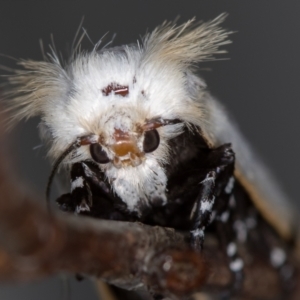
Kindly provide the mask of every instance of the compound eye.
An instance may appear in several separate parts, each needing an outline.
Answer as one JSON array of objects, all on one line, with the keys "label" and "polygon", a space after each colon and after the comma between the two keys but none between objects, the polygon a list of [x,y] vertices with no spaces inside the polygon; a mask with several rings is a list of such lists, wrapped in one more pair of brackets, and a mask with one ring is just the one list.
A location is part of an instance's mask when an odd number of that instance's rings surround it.
[{"label": "compound eye", "polygon": [[154,152],[152,151],[156,150],[159,145],[160,141],[160,137],[156,129],[154,129],[152,130],[146,131],[144,135],[143,148],[144,152],[147,153]]},{"label": "compound eye", "polygon": [[106,153],[103,149],[101,145],[97,143],[90,145],[90,152],[93,159],[97,162],[101,164],[105,164],[109,162],[110,160]]}]

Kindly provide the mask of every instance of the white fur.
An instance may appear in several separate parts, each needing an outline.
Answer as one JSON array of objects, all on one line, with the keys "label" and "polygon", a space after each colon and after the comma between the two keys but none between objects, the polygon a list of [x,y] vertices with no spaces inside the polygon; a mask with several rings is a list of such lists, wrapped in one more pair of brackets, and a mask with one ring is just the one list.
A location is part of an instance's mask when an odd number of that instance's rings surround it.
[{"label": "white fur", "polygon": [[167,179],[163,169],[157,162],[155,159],[147,159],[144,164],[142,164],[136,167],[132,167],[130,166],[126,168],[118,169],[114,167],[107,168],[106,174],[112,181],[112,185],[115,191],[122,199],[127,205],[130,210],[134,210],[139,202],[143,201],[144,204],[148,204],[148,198],[158,198],[162,199],[163,203],[161,204],[166,204],[166,197],[165,192],[167,181]]}]

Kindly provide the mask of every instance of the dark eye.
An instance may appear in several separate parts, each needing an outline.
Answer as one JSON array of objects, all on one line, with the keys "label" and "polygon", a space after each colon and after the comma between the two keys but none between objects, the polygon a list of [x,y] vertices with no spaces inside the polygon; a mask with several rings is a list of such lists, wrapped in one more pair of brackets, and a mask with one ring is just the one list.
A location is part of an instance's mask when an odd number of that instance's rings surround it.
[{"label": "dark eye", "polygon": [[103,149],[100,144],[96,143],[90,145],[90,152],[92,157],[95,161],[99,163],[104,164],[108,163],[110,160],[107,155],[107,154]]},{"label": "dark eye", "polygon": [[152,151],[156,150],[159,145],[160,141],[160,138],[158,133],[156,129],[154,129],[152,130],[146,131],[144,135],[143,148],[145,153],[154,152]]}]

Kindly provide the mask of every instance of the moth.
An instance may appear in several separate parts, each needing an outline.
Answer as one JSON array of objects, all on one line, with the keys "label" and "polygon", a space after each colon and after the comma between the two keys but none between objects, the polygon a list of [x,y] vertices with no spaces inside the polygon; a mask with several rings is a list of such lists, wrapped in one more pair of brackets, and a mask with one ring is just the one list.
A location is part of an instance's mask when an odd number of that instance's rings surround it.
[{"label": "moth", "polygon": [[74,213],[115,220],[140,221],[147,224],[166,226],[189,231],[191,236],[191,245],[200,252],[205,244],[205,234],[208,230],[219,237],[220,243],[228,257],[228,264],[233,276],[233,290],[238,290],[242,286],[244,261],[240,258],[237,249],[238,244],[255,245],[263,243],[263,254],[282,275],[283,281],[288,280],[291,276],[286,267],[288,260],[287,243],[294,238],[295,219],[293,210],[271,175],[255,155],[221,104],[208,91],[205,82],[197,73],[197,64],[214,59],[217,55],[225,52],[224,46],[229,43],[230,32],[221,27],[225,13],[211,21],[198,23],[192,20],[178,26],[173,23],[164,23],[135,44],[100,48],[98,42],[91,52],[80,51],[76,46],[68,62],[63,63],[54,50],[42,61],[20,61],[21,68],[8,77],[9,88],[6,95],[9,101],[12,122],[40,115],[39,128],[41,139],[48,148],[53,167],[47,191],[49,197],[50,185],[58,168],[63,169],[70,183],[70,191],[57,199],[60,209]]}]

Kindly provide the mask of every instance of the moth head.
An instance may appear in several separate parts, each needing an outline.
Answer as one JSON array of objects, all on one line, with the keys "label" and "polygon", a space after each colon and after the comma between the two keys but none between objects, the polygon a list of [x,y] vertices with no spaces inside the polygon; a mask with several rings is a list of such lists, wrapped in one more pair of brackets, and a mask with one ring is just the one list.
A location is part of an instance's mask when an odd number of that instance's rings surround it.
[{"label": "moth head", "polygon": [[[9,101],[9,109],[12,114],[11,122],[37,115],[41,116],[41,136],[50,146],[49,154],[55,161],[67,156],[65,162],[70,163],[90,158],[105,169],[112,166],[116,168],[137,167],[141,165],[148,159],[156,159],[160,164],[169,163],[168,140],[181,132],[182,124],[191,124],[200,125],[206,113],[201,97],[205,95],[204,85],[193,72],[195,63],[213,59],[215,54],[224,53],[219,47],[230,42],[226,39],[230,33],[218,26],[226,18],[224,14],[211,21],[200,23],[191,20],[179,26],[173,23],[165,23],[144,37],[141,43],[109,49],[98,50],[96,46],[91,53],[76,53],[67,65],[62,64],[55,53],[51,53],[46,61],[20,61],[22,68],[9,77],[9,88],[6,96]],[[92,137],[88,142],[84,137]]]}]

